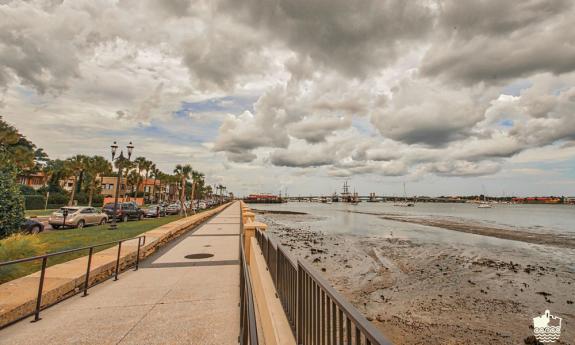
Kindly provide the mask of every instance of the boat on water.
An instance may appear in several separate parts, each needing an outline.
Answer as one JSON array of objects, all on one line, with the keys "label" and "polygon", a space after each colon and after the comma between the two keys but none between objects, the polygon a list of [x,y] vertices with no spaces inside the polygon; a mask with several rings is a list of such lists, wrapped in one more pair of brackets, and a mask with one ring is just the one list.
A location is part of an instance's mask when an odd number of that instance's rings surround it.
[{"label": "boat on water", "polygon": [[492,208],[492,203],[487,201],[486,192],[485,193],[485,188],[482,184],[483,196],[483,200],[479,202],[478,208]]},{"label": "boat on water", "polygon": [[403,183],[404,197],[404,201],[399,203],[394,203],[394,206],[401,207],[414,207],[415,205],[416,204],[412,202],[408,202],[406,191],[405,183]]}]

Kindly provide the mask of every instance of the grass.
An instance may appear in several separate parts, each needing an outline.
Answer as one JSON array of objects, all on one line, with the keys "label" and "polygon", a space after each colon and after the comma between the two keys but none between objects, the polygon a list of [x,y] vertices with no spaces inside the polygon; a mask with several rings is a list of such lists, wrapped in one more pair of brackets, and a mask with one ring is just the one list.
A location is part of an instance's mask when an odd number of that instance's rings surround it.
[{"label": "grass", "polygon": [[[99,244],[137,236],[142,233],[181,218],[177,216],[166,216],[166,217],[140,221],[132,221],[125,223],[118,223],[117,230],[108,230],[109,225],[93,226],[82,229],[69,229],[48,231],[35,235],[20,236],[15,239],[7,238],[0,241],[0,262],[49,253]],[[0,268],[0,284],[7,281],[32,273],[40,269],[40,259],[36,262],[16,264],[10,266],[21,266],[16,269],[8,267]],[[48,259],[48,266],[54,265],[87,255],[87,250],[52,257]],[[24,251],[12,249],[21,247],[24,241],[33,243],[32,248],[37,248]],[[112,245],[95,248],[95,251],[103,250],[112,246]],[[29,240],[34,237],[33,241]]]},{"label": "grass", "polygon": [[42,210],[26,210],[25,212],[25,216],[28,217],[49,216],[52,212],[56,211],[56,209],[49,209],[45,210],[41,209]]}]

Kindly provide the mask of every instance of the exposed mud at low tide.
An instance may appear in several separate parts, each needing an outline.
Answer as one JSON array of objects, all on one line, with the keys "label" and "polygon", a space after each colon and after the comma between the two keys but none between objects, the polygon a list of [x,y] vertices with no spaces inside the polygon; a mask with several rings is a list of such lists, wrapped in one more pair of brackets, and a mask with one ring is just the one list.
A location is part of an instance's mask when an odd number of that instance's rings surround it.
[{"label": "exposed mud at low tide", "polygon": [[[395,344],[525,344],[533,334],[532,318],[542,314],[546,309],[563,318],[564,329],[559,344],[575,344],[575,273],[572,268],[548,258],[544,260],[525,253],[510,256],[487,251],[482,253],[452,244],[422,243],[392,236],[333,234],[319,233],[303,222],[308,216],[270,215],[261,216],[263,221],[268,223],[270,236],[291,251],[296,258],[301,258],[313,263],[323,275]],[[302,222],[302,226],[285,226],[284,217],[290,217],[290,224]],[[572,254],[572,250],[560,249]],[[301,218],[294,222],[293,217]]]},{"label": "exposed mud at low tide", "polygon": [[381,213],[377,213],[354,211],[345,211],[347,212],[379,216],[383,219],[388,220],[415,224],[474,234],[529,243],[554,246],[558,247],[575,249],[575,238],[567,235],[543,233],[537,233],[529,231],[508,229],[500,227],[494,227],[443,218],[433,218],[417,216],[409,216]]},{"label": "exposed mud at low tide", "polygon": [[290,211],[276,210],[268,210],[252,209],[252,211],[258,214],[280,214],[299,215],[307,215],[307,213],[301,212]]}]

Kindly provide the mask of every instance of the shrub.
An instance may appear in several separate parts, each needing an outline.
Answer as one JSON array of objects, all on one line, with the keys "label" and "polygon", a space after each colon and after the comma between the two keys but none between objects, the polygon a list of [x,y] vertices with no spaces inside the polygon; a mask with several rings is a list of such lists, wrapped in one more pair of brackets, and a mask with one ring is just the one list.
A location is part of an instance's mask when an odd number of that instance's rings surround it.
[{"label": "shrub", "polygon": [[[0,241],[0,262],[19,259],[34,256],[41,255],[46,252],[46,247],[40,240],[39,235],[32,235],[14,234]],[[10,280],[14,279],[23,275],[30,271],[30,267],[34,267],[39,266],[39,262],[32,262],[28,263],[23,263],[0,267],[0,284]]]},{"label": "shrub", "polygon": [[55,205],[65,205],[67,204],[69,200],[69,196],[63,193],[52,193],[49,195],[48,204]]},{"label": "shrub", "polygon": [[26,185],[20,185],[19,187],[22,194],[25,195],[38,195],[38,192],[31,187]]},{"label": "shrub", "polygon": [[0,165],[0,238],[5,237],[19,230],[24,219],[24,200],[20,190],[19,186],[16,182],[16,170],[15,166],[5,159],[3,159],[3,154],[0,152],[0,161],[5,162]]},{"label": "shrub", "polygon": [[40,195],[24,195],[25,201],[25,208],[28,210],[33,210],[44,209],[46,200],[44,196]]}]

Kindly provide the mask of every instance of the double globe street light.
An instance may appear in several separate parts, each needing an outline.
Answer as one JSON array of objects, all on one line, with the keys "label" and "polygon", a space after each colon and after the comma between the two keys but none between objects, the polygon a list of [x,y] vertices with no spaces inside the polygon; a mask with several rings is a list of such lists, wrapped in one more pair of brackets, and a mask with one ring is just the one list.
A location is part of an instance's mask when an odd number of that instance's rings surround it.
[{"label": "double globe street light", "polygon": [[[112,222],[109,228],[111,230],[117,229],[117,220],[116,222],[118,203],[119,192],[121,185],[123,164],[126,160],[123,154],[123,150],[120,151],[120,155],[116,158],[116,154],[118,147],[117,143],[115,140],[111,146],[112,163],[116,160],[118,163],[118,172],[116,186],[113,211]],[[128,152],[127,160],[129,163],[134,147],[131,141],[126,147]]]}]

